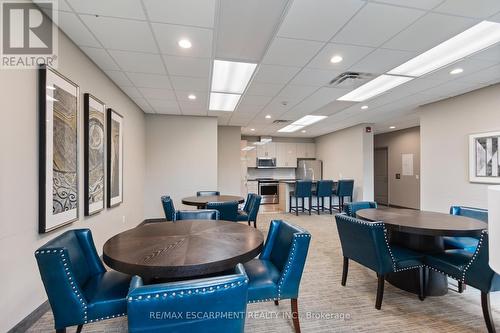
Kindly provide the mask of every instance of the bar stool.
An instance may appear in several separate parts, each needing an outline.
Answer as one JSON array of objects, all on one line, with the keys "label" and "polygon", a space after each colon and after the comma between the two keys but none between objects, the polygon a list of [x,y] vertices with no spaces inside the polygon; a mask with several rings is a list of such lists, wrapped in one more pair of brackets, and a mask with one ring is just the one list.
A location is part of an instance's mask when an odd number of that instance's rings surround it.
[{"label": "bar stool", "polygon": [[316,208],[312,207],[313,210],[317,211],[318,215],[320,214],[320,197],[321,199],[321,209],[324,213],[325,209],[325,198],[329,198],[329,211],[332,215],[332,206],[333,184],[334,184],[333,180],[321,180],[317,182],[316,189],[313,194],[316,198]]},{"label": "bar stool", "polygon": [[[289,199],[289,212],[295,211],[298,217],[299,211],[298,199],[301,198],[302,203],[301,207],[303,212],[306,210],[304,206],[304,202],[305,198],[309,198],[309,209],[307,209],[311,216],[312,196],[312,181],[308,180],[300,180],[295,182],[295,191],[290,192]],[[295,197],[295,207],[292,207],[292,197]]]},{"label": "bar stool", "polygon": [[349,202],[352,202],[353,190],[354,184],[354,180],[350,179],[345,179],[347,180],[339,180],[337,186],[336,190],[333,191],[333,195],[337,197],[338,197],[338,203],[339,203],[337,207],[334,206],[334,209],[338,210],[341,213],[344,202],[345,197],[349,197]]}]

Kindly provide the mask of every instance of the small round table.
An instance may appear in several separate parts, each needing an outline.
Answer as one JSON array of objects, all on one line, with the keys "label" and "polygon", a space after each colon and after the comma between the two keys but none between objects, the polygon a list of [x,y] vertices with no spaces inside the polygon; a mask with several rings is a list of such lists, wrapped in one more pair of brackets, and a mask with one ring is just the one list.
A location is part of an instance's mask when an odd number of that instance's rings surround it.
[{"label": "small round table", "polygon": [[227,221],[199,220],[184,220],[173,223],[169,222],[148,223],[126,231],[112,237],[103,246],[103,259],[106,264],[116,270],[131,275],[138,275],[147,280],[176,280],[200,277],[233,269],[239,263],[244,263],[256,257],[261,251],[264,239],[263,234],[258,230],[239,223]]},{"label": "small round table", "polygon": [[238,201],[238,203],[244,203],[244,198],[240,196],[228,195],[214,195],[212,196],[194,196],[183,198],[182,201],[183,204],[192,206],[196,206],[199,208],[205,208],[208,202],[223,202]]},{"label": "small round table", "polygon": [[[448,214],[407,209],[389,208],[379,208],[377,209],[363,209],[356,212],[357,217],[369,221],[383,221],[388,229],[391,242],[419,252],[432,253],[444,252],[443,236],[479,236],[482,230],[487,229],[487,224],[478,220],[462,216],[457,216]],[[387,281],[401,289],[418,294],[419,281],[418,272],[409,270],[396,273],[388,274]],[[430,269],[426,281],[426,295],[431,296],[439,296],[447,293],[447,277]]]}]

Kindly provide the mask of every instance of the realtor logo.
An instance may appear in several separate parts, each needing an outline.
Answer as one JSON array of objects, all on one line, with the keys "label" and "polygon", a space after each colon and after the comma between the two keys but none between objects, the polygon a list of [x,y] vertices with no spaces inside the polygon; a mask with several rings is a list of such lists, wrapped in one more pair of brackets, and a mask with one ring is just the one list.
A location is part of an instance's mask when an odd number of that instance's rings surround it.
[{"label": "realtor logo", "polygon": [[30,1],[1,1],[1,67],[4,68],[36,68],[40,65],[44,64],[56,68],[57,28],[53,22],[56,17],[55,1],[39,1],[35,4]]}]

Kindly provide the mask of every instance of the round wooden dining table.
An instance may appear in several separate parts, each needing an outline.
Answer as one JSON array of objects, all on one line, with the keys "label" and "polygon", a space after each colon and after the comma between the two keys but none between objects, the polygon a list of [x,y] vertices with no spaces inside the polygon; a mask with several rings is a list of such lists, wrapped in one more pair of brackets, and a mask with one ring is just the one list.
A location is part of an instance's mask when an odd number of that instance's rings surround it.
[{"label": "round wooden dining table", "polygon": [[175,222],[160,222],[143,224],[114,236],[105,243],[103,249],[103,260],[110,267],[118,271],[131,275],[138,275],[148,281],[153,280],[167,281],[180,280],[212,275],[233,269],[239,263],[244,263],[253,259],[261,252],[264,239],[263,234],[258,230],[236,222],[207,220],[184,220]]},{"label": "round wooden dining table", "polygon": [[[448,214],[408,209],[392,208],[379,208],[375,209],[363,209],[356,212],[357,217],[369,221],[383,221],[388,229],[390,243],[399,245],[423,253],[438,253],[445,251],[443,236],[479,236],[482,230],[487,229],[487,224],[479,220],[466,217]],[[419,289],[419,277],[416,269],[388,274],[387,281],[397,287],[404,290],[417,294]],[[446,276],[430,269],[426,277],[426,296],[439,296],[447,293],[448,285]]]},{"label": "round wooden dining table", "polygon": [[193,196],[187,197],[182,199],[182,203],[186,205],[195,206],[199,208],[204,208],[208,202],[225,202],[236,201],[240,204],[244,202],[244,198],[240,196],[228,195],[212,195],[210,196]]}]

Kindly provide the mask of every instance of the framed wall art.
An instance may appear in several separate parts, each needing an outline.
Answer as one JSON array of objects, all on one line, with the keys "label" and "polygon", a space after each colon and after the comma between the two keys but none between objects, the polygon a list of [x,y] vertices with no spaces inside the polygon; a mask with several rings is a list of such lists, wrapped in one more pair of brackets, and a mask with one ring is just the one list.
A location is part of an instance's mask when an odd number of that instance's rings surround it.
[{"label": "framed wall art", "polygon": [[39,70],[39,159],[39,233],[45,233],[72,222],[78,219],[78,207],[79,203],[78,190],[78,153],[79,142],[78,137],[79,111],[79,86],[50,67],[42,66]]},{"label": "framed wall art", "polygon": [[87,92],[84,96],[84,212],[86,216],[92,215],[97,213],[104,209],[105,201],[104,191],[105,187],[105,148],[106,144],[105,127],[106,110],[104,103]]},{"label": "framed wall art", "polygon": [[107,207],[113,207],[119,205],[123,200],[123,117],[118,113],[108,107],[107,114],[107,121],[106,119],[107,127]]},{"label": "framed wall art", "polygon": [[477,134],[473,134],[469,136],[469,178],[470,182],[479,183],[500,184],[500,159],[499,155],[500,135],[500,131]]}]

